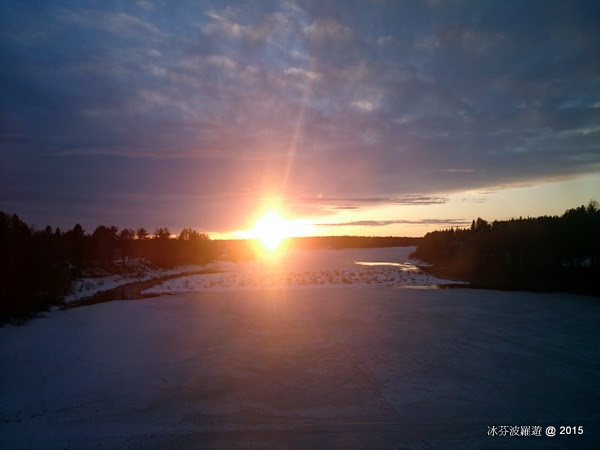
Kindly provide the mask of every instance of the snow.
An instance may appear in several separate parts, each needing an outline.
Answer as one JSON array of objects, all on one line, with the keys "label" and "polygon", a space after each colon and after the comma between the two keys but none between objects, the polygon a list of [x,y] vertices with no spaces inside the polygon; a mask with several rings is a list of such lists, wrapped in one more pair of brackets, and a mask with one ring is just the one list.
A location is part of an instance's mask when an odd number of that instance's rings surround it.
[{"label": "snow", "polygon": [[67,303],[71,303],[84,298],[89,297],[100,292],[112,289],[133,282],[149,280],[167,275],[171,275],[206,269],[207,266],[197,265],[191,265],[179,266],[173,269],[162,269],[150,266],[141,260],[129,260],[127,266],[126,275],[114,274],[111,275],[83,277],[75,280],[72,284],[70,293],[63,299]]},{"label": "snow", "polygon": [[440,279],[420,271],[415,265],[419,263],[408,258],[414,247],[392,247],[388,248],[354,249],[334,250],[329,249],[313,250],[291,250],[283,255],[266,256],[255,261],[232,263],[218,263],[212,267],[222,271],[218,273],[192,275],[166,281],[143,291],[143,294],[151,295],[212,290],[256,289],[285,287],[298,288],[312,288],[328,286],[373,286],[377,285],[396,286],[434,286],[452,284],[461,284],[461,282]]},{"label": "snow", "polygon": [[97,273],[93,276],[83,277],[74,281],[70,293],[64,299],[66,303],[71,303],[129,283],[151,280],[165,276],[204,271],[214,271],[220,273],[213,273],[184,276],[164,282],[144,291],[143,294],[152,295],[210,290],[223,290],[250,289],[287,286],[301,288],[311,288],[329,286],[370,286],[377,285],[434,287],[440,285],[461,284],[461,282],[439,279],[420,271],[415,265],[426,266],[423,262],[408,258],[414,247],[392,247],[384,248],[333,250],[329,249],[305,250],[290,250],[283,254],[266,255],[256,260],[241,262],[218,261],[204,265],[186,265],[167,270],[150,266],[142,260],[133,260],[123,261],[125,275]]},{"label": "snow", "polygon": [[[590,447],[597,441],[600,416],[597,377],[600,366],[597,331],[600,309],[597,299],[574,295],[487,291],[470,289],[434,290],[395,289],[389,286],[299,289],[283,284],[280,288],[191,292],[136,301],[117,301],[50,313],[23,326],[6,325],[0,329],[0,448],[408,448],[533,448]],[[488,425],[583,425],[584,436],[542,437],[487,437]]]}]

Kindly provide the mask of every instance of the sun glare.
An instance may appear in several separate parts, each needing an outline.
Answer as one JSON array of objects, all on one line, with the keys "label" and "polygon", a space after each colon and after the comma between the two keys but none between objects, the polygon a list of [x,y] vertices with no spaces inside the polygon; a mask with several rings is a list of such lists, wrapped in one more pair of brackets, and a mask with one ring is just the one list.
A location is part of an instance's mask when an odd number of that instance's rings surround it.
[{"label": "sun glare", "polygon": [[276,211],[269,211],[256,222],[254,230],[254,237],[268,250],[272,251],[276,250],[284,239],[290,236],[290,232],[288,224]]}]

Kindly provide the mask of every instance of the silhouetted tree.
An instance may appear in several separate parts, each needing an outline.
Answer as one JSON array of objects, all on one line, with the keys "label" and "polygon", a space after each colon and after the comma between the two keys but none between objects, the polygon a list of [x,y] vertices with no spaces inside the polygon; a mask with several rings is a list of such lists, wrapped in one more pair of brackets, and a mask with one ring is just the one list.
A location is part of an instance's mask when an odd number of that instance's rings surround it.
[{"label": "silhouetted tree", "polygon": [[118,239],[122,241],[133,240],[135,236],[135,231],[132,229],[125,228],[123,229],[122,229],[118,236]]},{"label": "silhouetted tree", "polygon": [[148,238],[148,233],[146,229],[142,227],[140,228],[138,228],[136,233],[139,240],[144,240]]},{"label": "silhouetted tree", "polygon": [[521,288],[577,290],[588,292],[600,292],[599,285],[592,280],[600,279],[600,232],[600,212],[597,202],[591,201],[588,205],[567,210],[561,217],[542,216],[537,218],[522,218],[505,221],[495,221],[491,224],[480,218],[472,222],[470,229],[451,231],[437,231],[427,234],[419,244],[412,256],[435,264],[437,270],[449,275],[496,287]]},{"label": "silhouetted tree", "polygon": [[62,234],[53,232],[51,226],[42,231],[36,232],[30,228],[15,215],[9,216],[0,212],[0,316],[3,320],[10,316],[27,314],[37,310],[46,308],[51,304],[59,300],[60,296],[65,294],[70,284],[67,255],[61,242]]},{"label": "silhouetted tree", "polygon": [[117,242],[118,228],[115,226],[108,227],[100,224],[94,231],[91,236],[92,253],[93,257],[103,261],[111,261],[114,259],[117,248]]},{"label": "silhouetted tree", "polygon": [[133,229],[125,228],[121,230],[118,236],[119,245],[119,249],[123,258],[129,258],[131,255],[132,242],[135,236],[135,232]]},{"label": "silhouetted tree", "polygon": [[163,227],[155,229],[154,234],[154,239],[165,240],[171,239],[170,238],[171,234],[168,228],[167,227],[161,228]]},{"label": "silhouetted tree", "polygon": [[71,258],[71,262],[75,268],[76,271],[80,270],[83,266],[84,262],[85,242],[86,239],[84,231],[80,224],[76,224],[73,229],[65,233],[65,238],[67,239],[70,250]]}]

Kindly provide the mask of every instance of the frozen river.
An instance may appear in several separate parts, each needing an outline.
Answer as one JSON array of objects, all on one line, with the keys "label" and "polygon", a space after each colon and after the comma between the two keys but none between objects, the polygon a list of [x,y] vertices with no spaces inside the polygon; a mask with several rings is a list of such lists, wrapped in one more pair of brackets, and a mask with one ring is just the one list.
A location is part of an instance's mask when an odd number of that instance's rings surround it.
[{"label": "frozen river", "polygon": [[461,284],[461,282],[440,279],[419,270],[414,264],[423,264],[408,257],[415,247],[392,247],[385,248],[351,249],[336,250],[328,249],[290,250],[281,254],[267,255],[256,260],[244,262],[219,262],[208,266],[219,271],[219,273],[192,275],[170,280],[144,291],[148,295],[216,290],[261,289],[268,288],[304,288],[352,286],[436,287],[442,285]]},{"label": "frozen river", "polygon": [[[392,286],[298,287],[294,283],[261,288],[214,290],[193,290],[136,301],[118,301],[54,312],[23,325],[0,327],[0,448],[566,448],[591,448],[597,443],[600,420],[598,378],[600,366],[598,331],[600,305],[597,298],[565,294],[543,294],[465,289],[441,290],[396,289]],[[548,426],[582,426],[584,434],[549,437],[544,433]]]}]

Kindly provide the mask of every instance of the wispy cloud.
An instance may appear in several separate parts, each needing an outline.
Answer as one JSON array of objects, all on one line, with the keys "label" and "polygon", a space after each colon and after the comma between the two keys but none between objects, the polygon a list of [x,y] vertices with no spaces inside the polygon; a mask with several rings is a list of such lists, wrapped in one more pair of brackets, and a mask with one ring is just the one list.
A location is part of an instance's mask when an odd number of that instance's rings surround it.
[{"label": "wispy cloud", "polygon": [[308,38],[312,40],[324,40],[328,39],[343,40],[349,39],[352,35],[352,30],[347,26],[333,19],[317,19],[303,29]]},{"label": "wispy cloud", "polygon": [[299,77],[304,79],[312,81],[320,79],[322,75],[316,72],[311,71],[296,67],[289,67],[284,70],[284,73],[287,75]]},{"label": "wispy cloud", "polygon": [[272,37],[285,30],[290,24],[287,16],[280,12],[275,12],[264,16],[259,22],[247,24],[243,24],[237,20],[238,15],[236,11],[228,7],[221,11],[210,10],[205,13],[213,21],[203,26],[202,31],[208,35],[216,35],[228,38],[241,38],[253,40],[268,40]]},{"label": "wispy cloud", "polygon": [[86,28],[94,28],[117,34],[128,36],[144,34],[156,38],[161,38],[167,36],[158,27],[153,24],[131,14],[120,12],[110,12],[88,9],[70,9],[62,8],[57,10],[56,14],[59,19],[66,22],[70,22]]},{"label": "wispy cloud", "polygon": [[137,6],[146,10],[153,10],[154,8],[154,4],[152,1],[148,0],[138,0],[136,3]]},{"label": "wispy cloud", "polygon": [[291,197],[287,200],[297,202],[317,204],[327,204],[337,209],[351,209],[355,207],[361,206],[380,204],[411,205],[425,205],[442,204],[447,202],[447,198],[440,196],[433,196],[417,194],[407,194],[407,195],[388,197],[329,197],[325,196],[305,197],[303,196]]},{"label": "wispy cloud", "polygon": [[586,136],[592,134],[600,133],[600,125],[593,125],[589,126],[571,129],[561,131],[560,134],[562,136],[570,136],[577,135]]},{"label": "wispy cloud", "polygon": [[439,172],[446,173],[454,173],[461,174],[472,173],[476,171],[474,169],[464,168],[446,168],[444,169],[439,169]]},{"label": "wispy cloud", "polygon": [[364,112],[371,112],[376,109],[376,105],[374,102],[367,100],[356,100],[351,103],[352,107],[353,107],[358,110]]},{"label": "wispy cloud", "polygon": [[362,227],[380,227],[392,225],[428,225],[451,226],[459,226],[457,227],[465,226],[471,223],[471,222],[464,219],[432,219],[410,220],[403,220],[362,220],[345,222],[327,223],[317,223],[316,226],[329,227],[359,226]]}]

